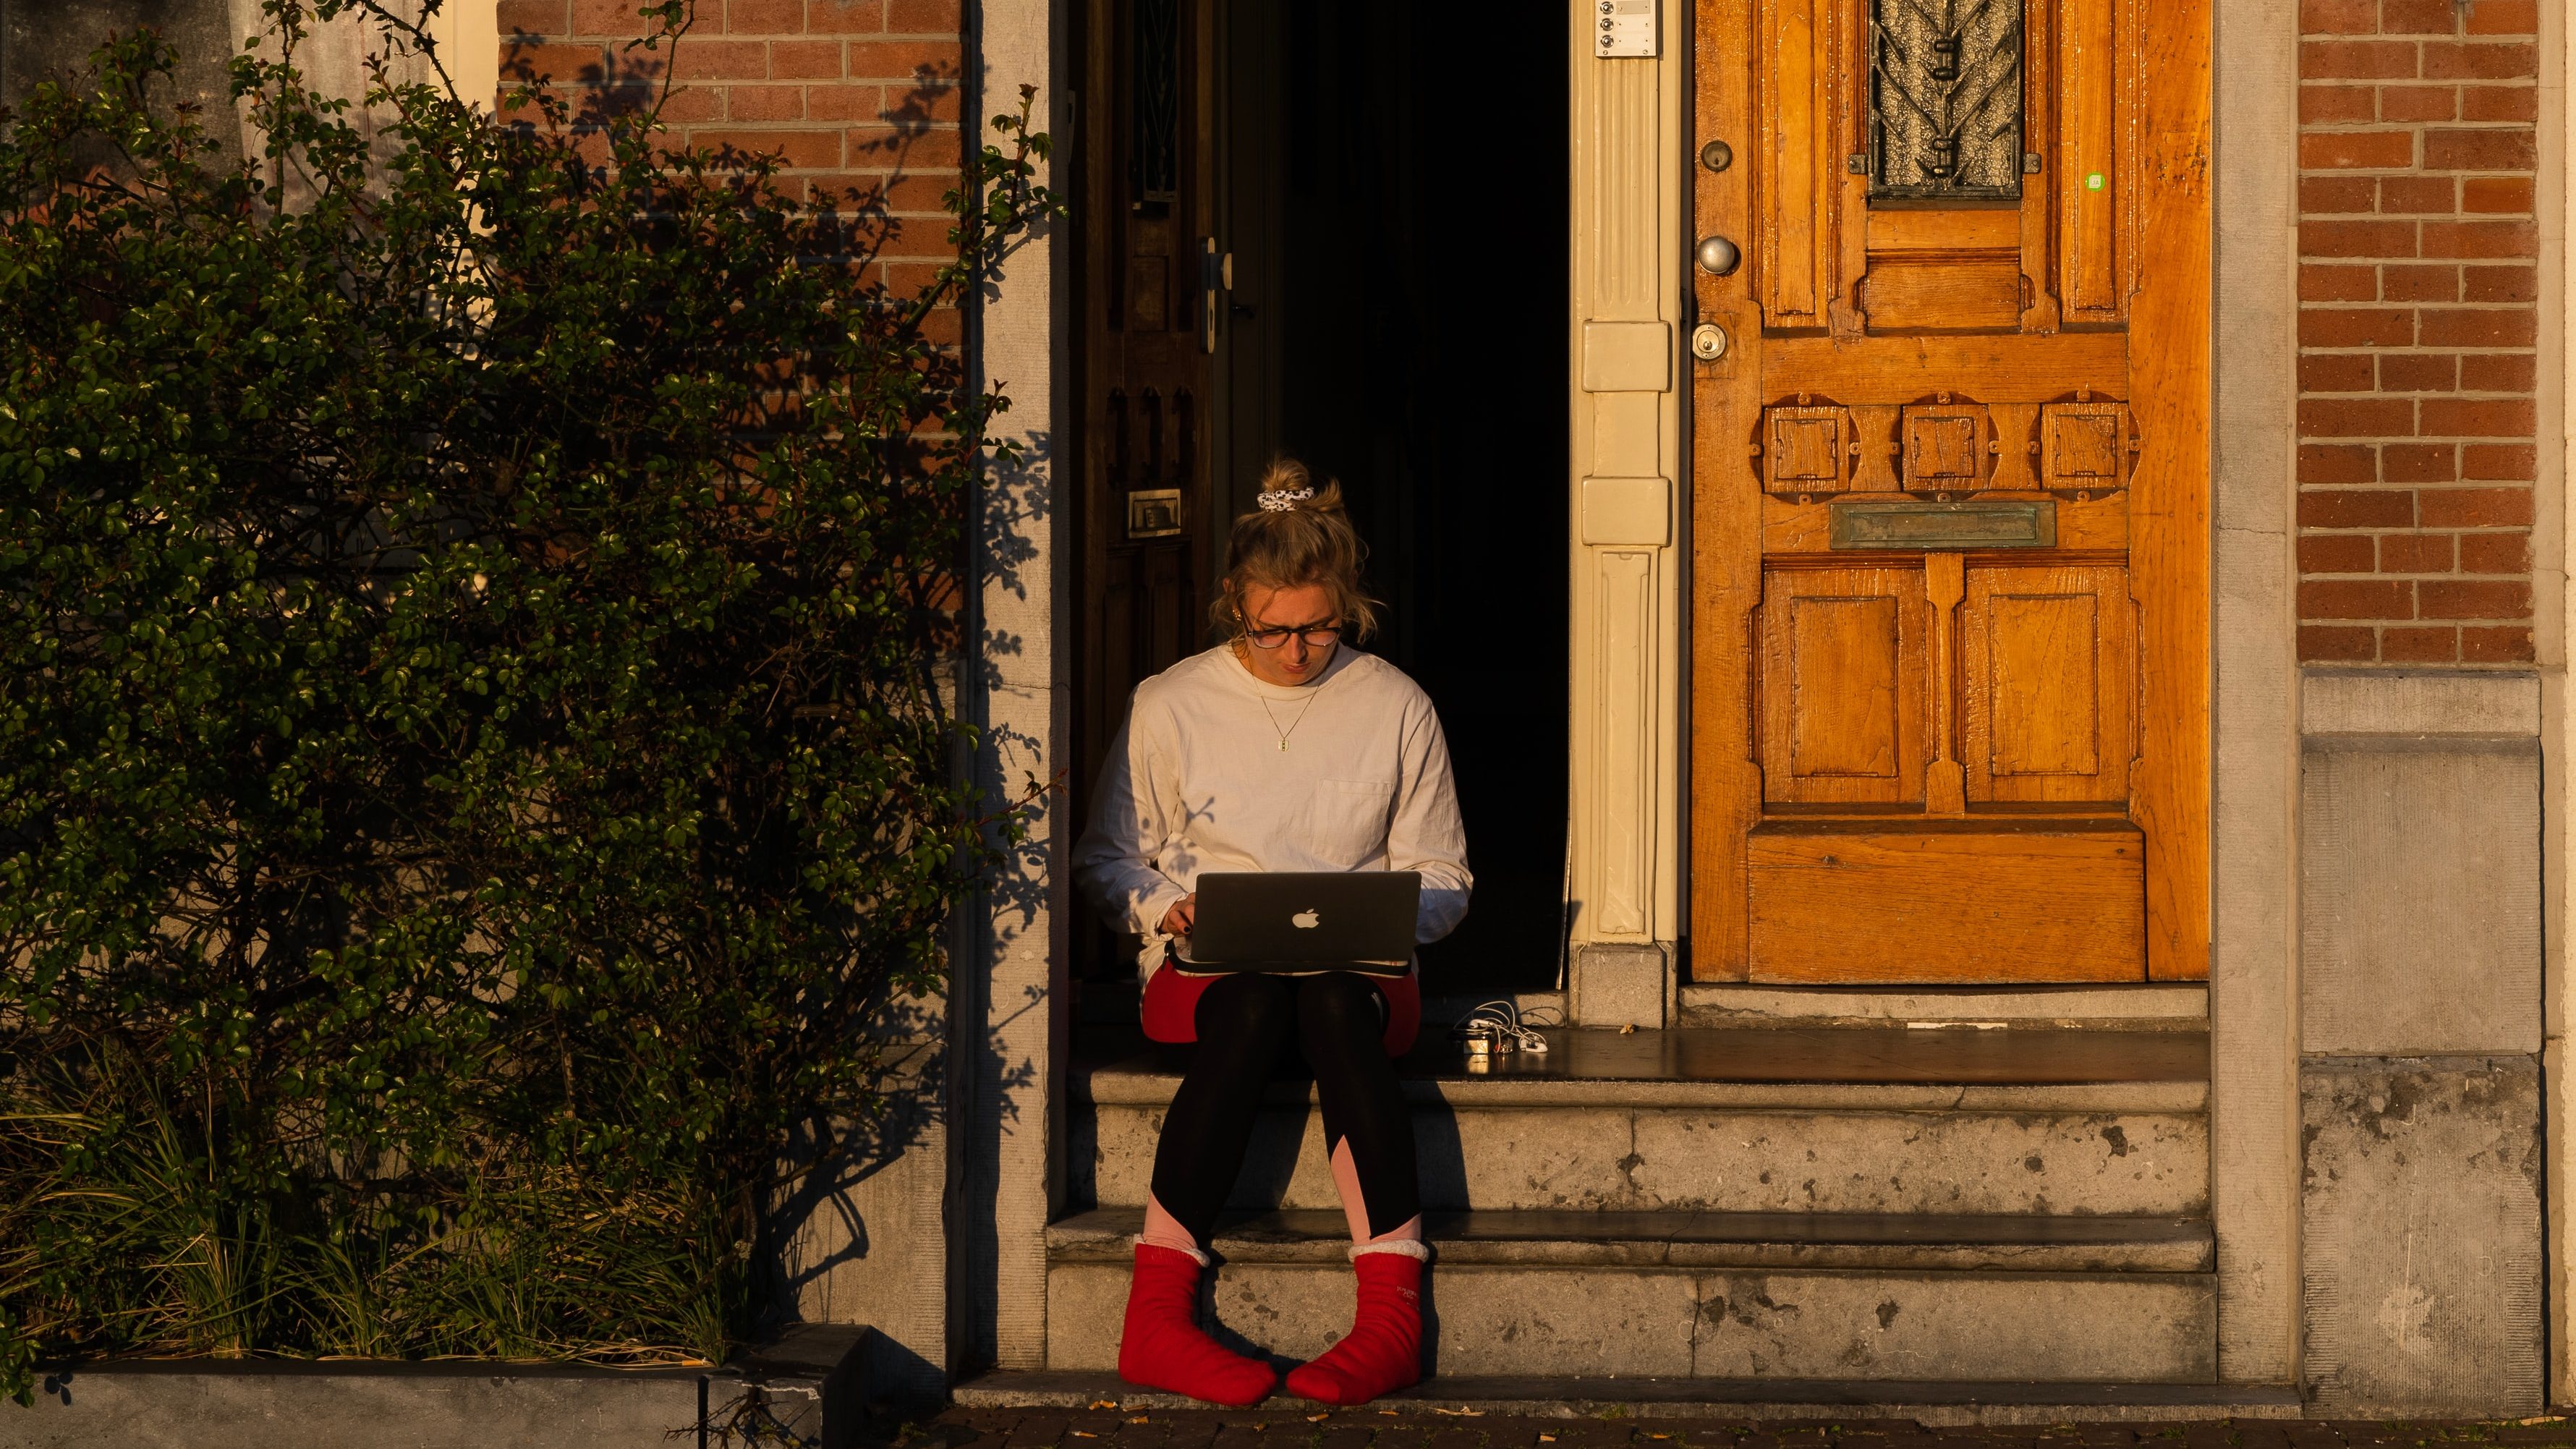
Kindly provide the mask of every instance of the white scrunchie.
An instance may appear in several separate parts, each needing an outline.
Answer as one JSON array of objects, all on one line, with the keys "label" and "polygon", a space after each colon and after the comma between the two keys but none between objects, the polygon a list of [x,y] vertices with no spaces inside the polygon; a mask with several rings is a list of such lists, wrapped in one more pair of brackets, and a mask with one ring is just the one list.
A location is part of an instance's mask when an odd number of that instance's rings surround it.
[{"label": "white scrunchie", "polygon": [[1314,490],[1310,487],[1296,490],[1265,491],[1258,494],[1257,500],[1263,511],[1282,512],[1293,510],[1297,503],[1310,499],[1314,496]]}]

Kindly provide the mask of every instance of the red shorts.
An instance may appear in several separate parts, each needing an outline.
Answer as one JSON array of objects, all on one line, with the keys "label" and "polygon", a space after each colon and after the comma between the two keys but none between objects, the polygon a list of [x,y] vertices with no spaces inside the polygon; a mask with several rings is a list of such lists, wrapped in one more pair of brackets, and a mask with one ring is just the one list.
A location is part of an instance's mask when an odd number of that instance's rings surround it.
[{"label": "red shorts", "polygon": [[[1155,1042],[1179,1044],[1196,1042],[1195,1011],[1200,997],[1221,975],[1186,975],[1168,964],[1151,975],[1142,994],[1141,1009],[1142,1024],[1147,1037]],[[1421,1006],[1417,975],[1410,971],[1402,977],[1369,977],[1386,1004],[1387,1025],[1383,1040],[1390,1057],[1401,1057],[1411,1046],[1420,1030]]]}]

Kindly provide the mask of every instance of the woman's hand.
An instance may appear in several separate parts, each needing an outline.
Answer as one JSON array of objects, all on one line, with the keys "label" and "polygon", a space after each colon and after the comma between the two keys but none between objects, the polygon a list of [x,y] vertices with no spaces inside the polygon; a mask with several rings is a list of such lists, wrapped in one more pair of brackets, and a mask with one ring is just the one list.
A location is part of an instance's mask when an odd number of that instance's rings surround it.
[{"label": "woman's hand", "polygon": [[1160,924],[1161,931],[1166,935],[1183,936],[1190,934],[1194,920],[1196,893],[1192,893],[1174,904],[1166,913]]}]

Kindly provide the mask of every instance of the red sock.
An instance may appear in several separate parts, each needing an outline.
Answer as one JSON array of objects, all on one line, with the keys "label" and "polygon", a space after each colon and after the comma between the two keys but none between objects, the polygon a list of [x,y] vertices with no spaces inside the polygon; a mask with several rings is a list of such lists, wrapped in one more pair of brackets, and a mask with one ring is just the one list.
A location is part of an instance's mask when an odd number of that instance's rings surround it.
[{"label": "red sock", "polygon": [[1424,1260],[1395,1252],[1370,1252],[1353,1258],[1357,1282],[1357,1304],[1354,1326],[1346,1337],[1320,1357],[1291,1371],[1286,1382],[1291,1393],[1334,1405],[1358,1405],[1421,1379],[1421,1326],[1419,1293]]},{"label": "red sock", "polygon": [[1173,1392],[1211,1403],[1237,1407],[1253,1405],[1269,1395],[1277,1380],[1270,1366],[1226,1350],[1196,1325],[1201,1264],[1192,1254],[1139,1241],[1135,1250],[1134,1268],[1119,1352],[1119,1376],[1130,1384]]}]

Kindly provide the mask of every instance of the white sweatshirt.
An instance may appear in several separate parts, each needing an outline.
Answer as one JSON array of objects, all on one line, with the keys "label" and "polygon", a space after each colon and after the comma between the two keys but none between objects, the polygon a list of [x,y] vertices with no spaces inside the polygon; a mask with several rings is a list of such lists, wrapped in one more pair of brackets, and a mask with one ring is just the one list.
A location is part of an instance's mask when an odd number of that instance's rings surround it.
[{"label": "white sweatshirt", "polygon": [[1320,678],[1303,686],[1262,682],[1224,645],[1187,659],[1136,687],[1127,723],[1112,743],[1098,783],[1093,819],[1074,851],[1075,883],[1103,916],[1144,938],[1139,975],[1150,975],[1165,956],[1160,921],[1205,872],[1411,870],[1422,875],[1416,940],[1428,943],[1449,934],[1466,914],[1472,882],[1445,740],[1429,697],[1400,669],[1344,643]]}]

